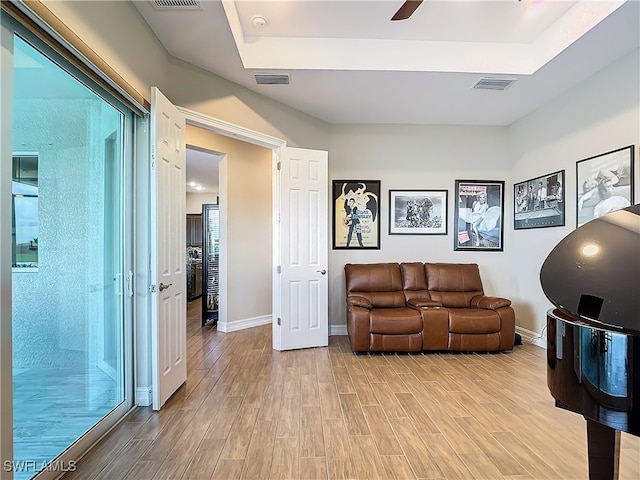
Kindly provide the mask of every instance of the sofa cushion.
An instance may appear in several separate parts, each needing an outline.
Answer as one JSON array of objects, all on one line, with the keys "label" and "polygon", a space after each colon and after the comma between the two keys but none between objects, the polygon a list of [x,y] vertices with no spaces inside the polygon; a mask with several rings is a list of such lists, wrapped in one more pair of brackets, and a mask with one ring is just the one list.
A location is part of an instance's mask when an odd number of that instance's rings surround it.
[{"label": "sofa cushion", "polygon": [[395,292],[354,292],[347,298],[353,298],[353,295],[359,297],[361,302],[364,299],[368,300],[371,306],[367,308],[400,308],[405,307],[406,304],[404,295],[400,290]]},{"label": "sofa cushion", "polygon": [[372,309],[373,305],[369,298],[359,296],[355,295],[351,296],[351,295],[347,297],[347,304],[350,306],[357,306],[362,307],[368,309]]},{"label": "sofa cushion", "polygon": [[423,327],[422,318],[418,311],[410,308],[403,307],[399,308],[379,308],[370,311],[370,333],[393,335],[410,334],[422,332]]},{"label": "sofa cushion", "polygon": [[422,334],[420,333],[401,335],[388,335],[371,333],[369,341],[370,351],[391,352],[420,352],[422,349]]},{"label": "sofa cushion", "polygon": [[471,299],[477,295],[482,295],[483,291],[482,284],[477,264],[456,264],[434,263],[425,263],[425,274],[430,295],[432,300],[441,302],[444,307],[448,307],[457,308],[470,306]]},{"label": "sofa cushion", "polygon": [[376,264],[345,264],[345,271],[346,289],[347,293],[352,292],[386,292],[397,291],[402,292],[402,280],[399,263],[378,263]]},{"label": "sofa cushion", "polygon": [[380,308],[405,307],[405,298],[402,289],[402,280],[399,263],[379,263],[377,264],[345,264],[345,274],[347,297],[358,296],[368,299],[374,308]]},{"label": "sofa cushion", "polygon": [[511,304],[511,300],[499,297],[487,297],[489,296],[478,296],[473,298],[471,302],[471,306],[478,308],[496,310],[503,307],[510,306]]},{"label": "sofa cushion", "polygon": [[427,286],[425,274],[424,264],[421,262],[405,263],[400,264],[402,276],[404,294],[407,303],[418,300],[430,300],[431,298]]},{"label": "sofa cushion", "polygon": [[479,352],[483,352],[500,351],[500,339],[501,335],[498,333],[471,335],[454,333],[450,333],[449,338],[448,350],[453,351],[457,351],[468,352],[472,351]]},{"label": "sofa cushion", "polygon": [[449,332],[453,333],[468,334],[486,334],[499,332],[501,328],[501,323],[499,315],[495,311],[470,308],[449,308]]}]

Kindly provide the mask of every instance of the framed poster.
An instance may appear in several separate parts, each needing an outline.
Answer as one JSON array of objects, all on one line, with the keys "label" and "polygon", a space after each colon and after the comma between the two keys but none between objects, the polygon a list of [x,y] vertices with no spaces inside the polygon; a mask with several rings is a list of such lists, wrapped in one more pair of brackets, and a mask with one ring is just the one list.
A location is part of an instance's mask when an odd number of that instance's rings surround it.
[{"label": "framed poster", "polygon": [[634,152],[635,146],[632,145],[582,160],[576,162],[577,198],[576,226],[579,227],[593,219],[611,212],[630,206],[634,199]]},{"label": "framed poster", "polygon": [[333,249],[380,249],[379,209],[380,187],[380,180],[334,180],[332,189],[333,195]]},{"label": "framed poster", "polygon": [[523,229],[565,226],[565,220],[564,175],[565,171],[563,170],[514,184],[514,230]]},{"label": "framed poster", "polygon": [[454,235],[454,250],[472,250],[503,251],[504,184],[505,181],[455,180],[455,197],[457,202],[455,210]]},{"label": "framed poster", "polygon": [[448,192],[444,190],[389,190],[389,234],[447,235],[447,198]]}]

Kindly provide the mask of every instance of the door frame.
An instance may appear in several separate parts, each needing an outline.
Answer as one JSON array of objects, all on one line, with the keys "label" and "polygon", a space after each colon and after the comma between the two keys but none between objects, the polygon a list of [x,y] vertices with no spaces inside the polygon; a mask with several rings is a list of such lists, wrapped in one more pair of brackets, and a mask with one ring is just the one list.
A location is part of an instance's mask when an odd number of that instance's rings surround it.
[{"label": "door frame", "polygon": [[[272,330],[273,348],[277,350],[281,349],[280,335],[277,331],[278,326],[274,320],[280,311],[280,288],[277,271],[277,266],[280,260],[281,242],[278,226],[278,221],[280,213],[280,184],[277,166],[280,156],[280,149],[288,146],[286,140],[278,138],[239,126],[180,106],[175,107],[185,116],[187,125],[199,128],[272,150],[272,234],[273,240],[272,263]],[[226,261],[220,261],[219,291],[220,305],[227,305],[227,265]],[[218,327],[226,322],[226,307],[219,310]],[[219,201],[221,219],[223,215],[223,207],[227,203]],[[221,257],[225,254],[221,246]]]}]

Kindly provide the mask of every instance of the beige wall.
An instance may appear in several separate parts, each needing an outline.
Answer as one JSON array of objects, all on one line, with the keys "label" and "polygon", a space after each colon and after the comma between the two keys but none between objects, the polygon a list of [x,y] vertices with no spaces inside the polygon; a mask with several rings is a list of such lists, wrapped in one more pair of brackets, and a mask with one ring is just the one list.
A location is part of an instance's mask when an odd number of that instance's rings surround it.
[{"label": "beige wall", "polygon": [[221,274],[227,278],[220,281],[226,285],[227,298],[226,311],[226,322],[232,323],[271,315],[272,311],[272,172],[272,150],[246,143],[202,129],[187,126],[187,144],[206,149],[225,156],[220,165],[220,214],[221,256]]},{"label": "beige wall", "polygon": [[202,214],[202,204],[214,204],[218,203],[218,193],[202,193],[188,192],[186,195],[186,214]]},{"label": "beige wall", "polygon": [[169,55],[131,2],[127,1],[75,1],[45,0],[41,2],[133,87],[150,102],[150,86],[157,86],[164,92],[168,85]]}]

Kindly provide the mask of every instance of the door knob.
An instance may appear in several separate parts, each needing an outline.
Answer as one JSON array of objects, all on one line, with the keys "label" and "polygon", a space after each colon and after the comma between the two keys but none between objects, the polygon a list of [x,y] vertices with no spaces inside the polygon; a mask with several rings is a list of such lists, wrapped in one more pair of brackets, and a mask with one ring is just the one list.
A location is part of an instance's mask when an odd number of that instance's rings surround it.
[{"label": "door knob", "polygon": [[320,270],[317,270],[317,272],[322,274],[323,275],[327,274],[326,273],[326,270],[324,269]]},{"label": "door knob", "polygon": [[160,291],[162,291],[172,286],[172,283],[166,285],[162,283],[160,283],[159,288]]}]

